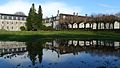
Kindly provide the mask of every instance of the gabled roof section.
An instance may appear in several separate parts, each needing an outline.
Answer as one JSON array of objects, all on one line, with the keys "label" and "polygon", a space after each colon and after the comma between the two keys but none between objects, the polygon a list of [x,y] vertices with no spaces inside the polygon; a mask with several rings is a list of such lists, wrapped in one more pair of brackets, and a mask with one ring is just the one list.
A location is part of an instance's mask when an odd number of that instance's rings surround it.
[{"label": "gabled roof section", "polygon": [[10,14],[0,13],[0,15],[2,15],[13,16],[24,17],[28,17],[25,15],[20,15]]}]

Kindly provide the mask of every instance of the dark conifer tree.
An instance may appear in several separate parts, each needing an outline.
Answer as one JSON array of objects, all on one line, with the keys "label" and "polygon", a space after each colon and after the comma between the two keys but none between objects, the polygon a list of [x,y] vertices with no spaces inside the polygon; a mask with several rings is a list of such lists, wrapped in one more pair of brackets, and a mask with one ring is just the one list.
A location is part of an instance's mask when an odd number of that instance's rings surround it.
[{"label": "dark conifer tree", "polygon": [[27,24],[26,22],[27,29],[28,31],[32,30],[32,25],[31,18],[32,20],[31,15],[32,9],[31,7],[27,18]]},{"label": "dark conifer tree", "polygon": [[36,14],[37,16],[34,4],[32,4],[32,8],[31,6],[27,19],[27,25],[26,23],[27,27],[27,28],[29,31],[35,29],[36,27],[36,17],[37,19]]},{"label": "dark conifer tree", "polygon": [[38,21],[37,19],[38,23],[38,27],[39,29],[42,28],[43,24],[42,26],[42,15],[43,17],[41,5],[39,5],[38,12],[38,16],[37,14],[38,18],[37,17]]},{"label": "dark conifer tree", "polygon": [[27,29],[28,31],[33,30],[37,30],[41,28],[42,28],[42,9],[40,5],[39,6],[38,13],[36,13],[36,10],[34,4],[32,4],[32,8],[31,6],[27,19],[27,25],[26,23]]}]

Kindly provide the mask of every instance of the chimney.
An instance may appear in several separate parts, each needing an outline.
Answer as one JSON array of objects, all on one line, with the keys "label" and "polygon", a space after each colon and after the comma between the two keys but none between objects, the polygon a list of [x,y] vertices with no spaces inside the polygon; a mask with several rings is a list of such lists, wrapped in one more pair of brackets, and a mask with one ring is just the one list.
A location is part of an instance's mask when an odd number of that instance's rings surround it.
[{"label": "chimney", "polygon": [[75,12],[73,12],[73,15],[75,15]]},{"label": "chimney", "polygon": [[57,12],[57,16],[59,16],[59,9]]},{"label": "chimney", "polygon": [[76,16],[78,16],[78,13],[76,13]]},{"label": "chimney", "polygon": [[84,15],[87,17],[87,14]]},{"label": "chimney", "polygon": [[92,18],[95,16],[91,15]]}]

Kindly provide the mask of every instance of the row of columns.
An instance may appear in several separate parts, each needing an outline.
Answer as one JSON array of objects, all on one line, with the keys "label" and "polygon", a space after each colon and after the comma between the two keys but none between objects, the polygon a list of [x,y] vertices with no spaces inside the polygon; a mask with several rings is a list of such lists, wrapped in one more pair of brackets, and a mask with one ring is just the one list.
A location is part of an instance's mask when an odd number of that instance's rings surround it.
[{"label": "row of columns", "polygon": [[[96,23],[96,29],[114,29],[114,23]],[[119,28],[120,28],[120,27],[119,26]]]},{"label": "row of columns", "polygon": [[[114,23],[84,23],[83,22],[84,26],[83,28],[85,29],[89,29],[87,28],[92,29],[97,29],[95,30],[102,29],[114,29],[115,27]],[[79,30],[80,26],[81,23],[70,23],[68,24],[62,24],[61,27],[63,28],[67,28],[68,29],[69,28],[69,24],[70,24],[72,29],[74,28],[74,24],[78,25],[77,26],[76,28],[78,28]],[[120,28],[120,22],[119,24],[119,30]],[[89,26],[86,25],[88,24]],[[94,25],[95,25],[95,26],[94,27]]]},{"label": "row of columns", "polygon": [[[56,46],[59,47],[60,45],[65,46],[111,46],[115,47],[116,46],[120,47],[120,42],[108,41],[103,40],[105,41],[102,40],[85,40],[81,41],[77,40],[76,41],[72,40],[68,41],[60,42],[53,41],[55,42],[52,42],[52,46]],[[56,43],[56,44],[55,45],[55,43]],[[117,44],[116,45],[116,43],[117,43]]]},{"label": "row of columns", "polygon": [[[117,44],[115,44],[115,42],[111,42],[112,41],[90,40],[90,41],[86,41],[85,39],[84,41],[75,41],[75,42],[74,41],[71,41],[71,44],[68,45],[74,45],[77,46],[77,45],[83,45],[83,46],[91,46],[91,45],[93,46],[94,44],[95,46],[101,46],[102,45],[102,46],[113,46],[113,47],[116,46]],[[119,44],[118,45],[120,47],[120,42],[118,42]],[[83,44],[80,44],[80,42],[83,43]],[[83,45],[84,44],[84,45]]]}]

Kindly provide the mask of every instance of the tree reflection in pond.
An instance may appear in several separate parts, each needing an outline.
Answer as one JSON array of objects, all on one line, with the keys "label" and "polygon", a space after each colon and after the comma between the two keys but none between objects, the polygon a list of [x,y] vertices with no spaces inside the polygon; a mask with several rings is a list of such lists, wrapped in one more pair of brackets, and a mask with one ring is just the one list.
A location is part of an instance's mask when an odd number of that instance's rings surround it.
[{"label": "tree reflection in pond", "polygon": [[[29,56],[31,61],[32,61],[33,65],[35,65],[35,62],[37,58],[39,58],[39,63],[43,62],[42,61],[43,49],[43,42],[26,42],[27,47],[28,55]],[[38,57],[37,56],[38,54]]]}]

